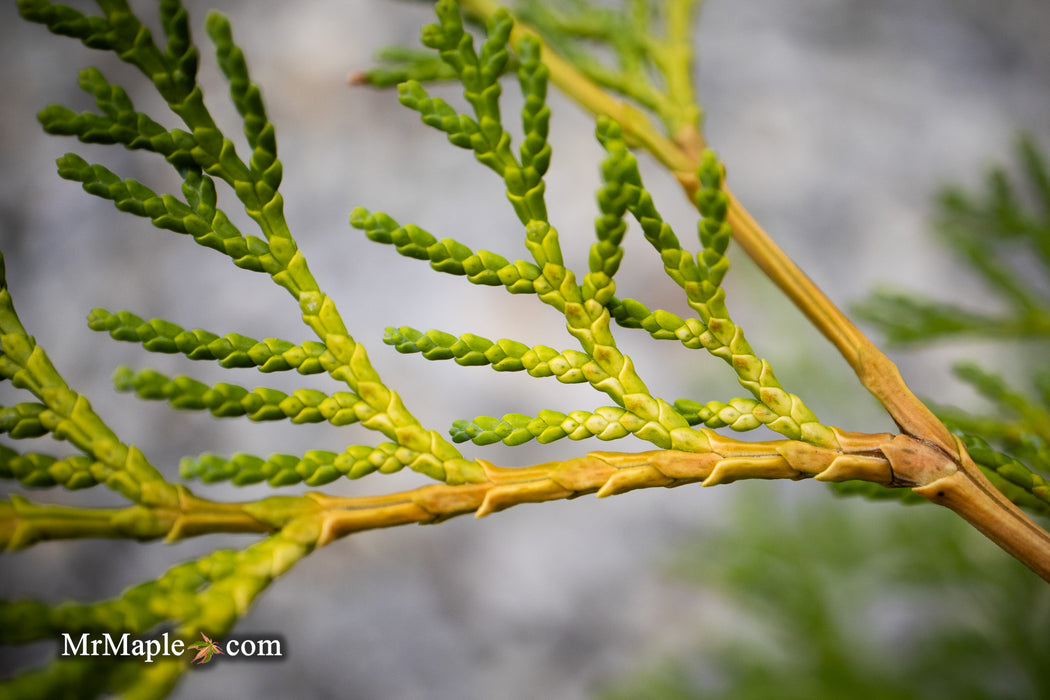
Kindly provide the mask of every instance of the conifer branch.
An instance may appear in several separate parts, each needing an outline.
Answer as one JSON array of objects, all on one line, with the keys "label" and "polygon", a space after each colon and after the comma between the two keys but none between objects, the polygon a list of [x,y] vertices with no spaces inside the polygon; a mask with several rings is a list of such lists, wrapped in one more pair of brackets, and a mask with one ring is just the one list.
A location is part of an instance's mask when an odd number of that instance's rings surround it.
[{"label": "conifer branch", "polygon": [[[88,508],[48,504],[15,494],[0,502],[0,550],[16,550],[47,541],[94,538],[173,541],[213,533],[249,533],[259,536],[242,551],[220,550],[178,566],[110,600],[52,606],[39,601],[0,602],[0,644],[24,644],[78,631],[145,634],[169,627],[182,640],[227,633],[271,582],[315,549],[362,530],[490,514],[519,504],[695,483],[709,486],[744,479],[815,479],[855,491],[905,492],[949,507],[1050,582],[1050,536],[1016,506],[1050,514],[1050,375],[1036,375],[1036,398],[971,365],[956,370],[997,409],[990,417],[928,407],[911,393],[895,366],[776,245],[725,185],[725,169],[703,138],[694,86],[690,25],[698,0],[668,0],[661,11],[639,0],[620,13],[583,0],[548,9],[527,1],[517,18],[493,0],[439,0],[421,39],[430,52],[388,52],[397,67],[358,75],[350,82],[399,83],[399,101],[501,178],[531,260],[510,261],[358,206],[349,221],[368,238],[470,282],[530,295],[561,316],[580,349],[560,349],[477,335],[390,327],[383,341],[403,353],[590,385],[614,403],[594,410],[551,410],[454,421],[448,438],[419,422],[380,375],[313,274],[285,218],[275,129],[225,16],[211,12],[205,24],[250,156],[244,159],[205,106],[188,14],[178,0],[159,0],[160,42],[125,0],[99,0],[96,16],[45,0],[18,0],[22,17],[115,55],[141,72],[185,127],[169,129],[135,108],[127,91],[92,68],[80,72],[79,85],[96,103],[93,113],[52,106],[38,114],[46,132],[158,155],[175,168],[182,182],[180,195],[161,193],[71,153],[58,160],[59,175],[119,208],[224,254],[239,268],[265,273],[297,301],[300,319],[318,338],[301,343],[191,330],[168,321],[94,309],[89,327],[158,352],[235,367],[329,375],[347,391],[256,389],[120,367],[113,378],[118,390],[223,417],[364,426],[386,441],[292,454],[202,454],[182,458],[179,477],[213,483],[323,486],[335,480],[410,469],[438,482],[383,496],[343,497],[316,492],[240,502],[213,502],[170,480],[137,447],[123,441],[63,378],[15,315],[0,256],[0,378],[26,394],[0,409],[0,432],[10,442],[49,437],[67,443],[78,453],[61,457],[0,443],[0,477],[30,488],[106,486],[127,500],[115,508]],[[1046,332],[1049,304],[987,249],[974,224],[987,225],[1000,240],[1022,240],[1050,271],[1050,171],[1030,141],[1021,143],[1019,160],[1038,211],[1027,211],[1005,171],[993,172],[983,199],[947,194],[945,236],[1012,311],[1004,319],[896,297],[871,306],[898,338],[918,340],[949,332],[1003,330],[1035,336]],[[780,382],[729,315],[723,286],[730,240],[735,240],[832,343],[900,427],[900,434],[848,432],[824,423]],[[552,82],[596,116],[596,137],[605,149],[594,234],[585,271],[570,269],[548,210],[545,177],[551,162],[547,85]],[[668,400],[655,395],[616,337],[617,327],[638,329],[724,359],[750,396]],[[67,696],[84,690],[153,697],[169,692],[187,663],[165,659],[153,666],[64,660],[0,684],[0,693]],[[642,453],[602,452],[515,469],[467,458],[452,444],[623,438],[637,435],[661,449]],[[630,214],[690,308],[683,317],[616,294]],[[646,150],[677,177],[699,214],[695,253],[665,221],[641,178],[632,148]],[[522,99],[520,144],[507,129],[501,78],[514,72]],[[218,205],[224,182],[262,236],[244,235]],[[423,83],[449,79],[461,84],[465,113],[433,94]],[[749,443],[714,431],[750,431],[763,425],[787,438]],[[581,41],[604,43],[616,66],[600,61]],[[464,14],[485,26],[478,39],[464,26]],[[921,329],[900,330],[904,313],[920,321]]]},{"label": "conifer branch", "polygon": [[[835,346],[857,374],[862,384],[882,402],[895,420],[907,433],[927,436],[949,453],[954,449],[950,436],[936,418],[908,389],[895,366],[826,296],[776,244],[747,211],[727,187],[724,191],[729,198],[728,217],[734,239],[764,272]],[[697,127],[690,127],[668,138],[641,112],[628,104],[618,101],[544,44],[535,31],[517,22],[511,33],[512,46],[526,36],[541,42],[544,61],[550,72],[551,81],[594,115],[605,115],[618,122],[626,138],[648,151],[677,176],[691,199],[695,196],[700,184],[694,173],[705,142]],[[463,0],[464,9],[483,18],[493,15],[500,6],[493,0]]]},{"label": "conifer branch", "polygon": [[[925,488],[918,493],[954,509],[979,529],[1050,581],[1050,535],[1033,524],[1019,509],[999,494],[936,415],[912,393],[894,363],[826,296],[776,244],[727,187],[723,189],[728,199],[727,219],[738,244],[838,350],[865,387],[880,401],[905,436],[915,437],[930,447],[919,451],[924,457],[923,475],[915,483],[945,483],[946,475],[961,473],[950,481],[955,498],[941,498],[939,490]],[[695,197],[701,183],[694,173],[705,141],[698,127],[688,128],[667,138],[643,113],[617,100],[540,40],[536,32],[518,22],[509,35],[513,47],[521,40],[538,41],[553,83],[595,115],[606,115],[619,123],[626,138],[648,151],[675,174],[691,198]],[[462,0],[465,10],[485,19],[500,10],[495,0]]]}]

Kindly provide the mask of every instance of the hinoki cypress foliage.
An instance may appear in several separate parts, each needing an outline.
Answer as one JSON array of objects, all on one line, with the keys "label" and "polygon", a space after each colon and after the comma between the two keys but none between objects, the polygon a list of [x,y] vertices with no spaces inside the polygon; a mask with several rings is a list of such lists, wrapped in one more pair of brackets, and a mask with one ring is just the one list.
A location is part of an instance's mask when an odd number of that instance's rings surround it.
[{"label": "hinoki cypress foliage", "polygon": [[[71,152],[58,160],[58,174],[119,209],[227,257],[234,267],[265,275],[290,294],[314,340],[298,343],[143,318],[130,310],[91,309],[87,325],[119,341],[224,367],[329,376],[328,389],[279,390],[120,367],[113,378],[117,390],[221,418],[360,426],[375,434],[372,442],[291,454],[189,454],[180,462],[178,479],[103,421],[32,337],[32,319],[20,320],[4,277],[0,275],[0,373],[22,399],[0,409],[0,477],[29,488],[110,489],[125,502],[114,509],[59,505],[13,493],[0,503],[0,545],[11,551],[62,539],[113,538],[174,541],[211,533],[255,533],[257,539],[242,550],[216,550],[102,602],[50,605],[29,599],[0,603],[0,644],[26,644],[81,632],[144,635],[170,631],[187,646],[227,635],[268,585],[316,548],[361,530],[489,514],[512,506],[585,495],[611,496],[642,487],[723,484],[742,479],[818,479],[849,492],[932,501],[953,510],[1044,579],[1050,580],[1050,535],[1025,514],[1050,515],[1050,396],[1045,372],[1036,376],[1034,399],[972,364],[957,371],[1000,409],[993,417],[930,407],[914,396],[891,361],[786,257],[727,187],[726,169],[701,132],[702,110],[692,89],[691,0],[628,3],[623,11],[590,4],[523,2],[513,13],[487,0],[439,1],[418,49],[390,49],[380,67],[354,76],[355,83],[397,87],[399,103],[499,177],[528,257],[475,248],[412,224],[410,206],[390,214],[356,206],[348,219],[356,234],[442,272],[533,299],[536,311],[565,319],[564,345],[548,346],[441,329],[389,328],[383,341],[400,352],[594,388],[606,404],[597,408],[453,417],[444,425],[424,425],[409,408],[421,399],[378,372],[300,249],[284,214],[276,133],[226,18],[212,12],[205,30],[244,133],[225,133],[205,105],[190,17],[177,0],[159,0],[159,39],[123,0],[99,0],[100,15],[41,0],[18,0],[21,16],[89,47],[113,53],[141,73],[180,122],[176,128],[135,109],[127,91],[90,67],[78,81],[98,109],[81,113],[55,104],[38,115],[48,133],[160,155],[183,182],[178,192],[159,192]],[[1037,149],[1026,141],[1020,153],[1040,210],[1030,213],[1005,174],[994,175],[987,200],[956,192],[947,197],[946,238],[1007,301],[1012,313],[1001,319],[899,295],[880,295],[859,311],[884,326],[891,341],[916,342],[954,333],[1044,337],[1050,327],[1050,302],[992,252],[1001,242],[1025,246],[1050,269],[1050,175]],[[722,285],[734,241],[832,343],[900,429],[897,433],[844,431],[805,405],[805,387],[786,386],[733,319]],[[593,238],[585,269],[569,269],[547,200],[545,176],[554,154],[549,143],[550,88],[560,89],[596,116],[594,135],[604,151]],[[188,656],[154,660],[63,658],[3,682],[0,695],[14,697],[92,696],[113,691],[132,697],[162,697],[192,661]],[[657,396],[649,389],[642,360],[627,356],[617,341],[629,333],[674,342],[724,364],[741,386],[738,396]],[[314,487],[407,468],[435,483],[382,496],[348,497],[317,491],[238,502],[218,502],[193,492],[193,481]],[[576,457],[517,469],[472,456],[468,446],[628,437],[652,443],[649,452],[581,451]],[[635,223],[689,311],[676,313],[616,289],[630,222]],[[675,175],[696,211],[696,231],[674,231],[643,181],[635,154],[643,150]],[[67,443],[77,454],[65,457],[19,448],[20,439],[48,437]],[[458,84],[465,110],[436,95],[434,80]],[[762,426],[777,437],[758,441],[733,436]],[[520,92],[521,110],[506,109],[503,90]],[[233,222],[236,208],[248,216],[252,232]]]}]

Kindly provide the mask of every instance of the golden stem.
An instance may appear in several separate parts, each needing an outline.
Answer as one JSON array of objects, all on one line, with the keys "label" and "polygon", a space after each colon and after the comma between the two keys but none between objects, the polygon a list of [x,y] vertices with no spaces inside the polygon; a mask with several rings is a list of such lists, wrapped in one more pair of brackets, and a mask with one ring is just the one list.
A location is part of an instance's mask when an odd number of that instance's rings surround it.
[{"label": "golden stem", "polygon": [[913,490],[933,502],[950,508],[1008,553],[1050,583],[1050,533],[1034,523],[1018,507],[1003,496],[988,480],[968,455],[960,441],[959,450],[963,457],[963,467],[959,471]]},{"label": "golden stem", "polygon": [[[415,523],[431,523],[473,512],[478,518],[520,504],[570,498],[590,493],[603,497],[643,488],[701,482],[705,487],[750,478],[814,478],[827,481],[862,479],[892,486],[910,486],[916,483],[895,473],[894,459],[881,451],[881,446],[906,438],[884,434],[861,434],[835,430],[840,447],[834,449],[791,440],[747,442],[712,433],[712,452],[700,453],[663,450],[638,453],[593,452],[578,458],[521,468],[504,468],[479,460],[489,480],[483,483],[455,485],[433,484],[412,490],[383,496],[339,498],[317,493],[307,494],[319,506],[322,525],[318,546],[358,531]],[[921,475],[925,482],[938,478],[941,474]]]}]

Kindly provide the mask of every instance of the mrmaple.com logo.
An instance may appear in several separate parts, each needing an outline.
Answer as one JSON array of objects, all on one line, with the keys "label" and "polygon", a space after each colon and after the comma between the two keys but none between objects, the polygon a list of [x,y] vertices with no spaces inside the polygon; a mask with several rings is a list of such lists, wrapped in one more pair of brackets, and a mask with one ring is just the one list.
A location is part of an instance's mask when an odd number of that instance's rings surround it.
[{"label": "mrmaple.com logo", "polygon": [[133,638],[129,632],[116,637],[109,633],[94,635],[84,633],[78,638],[68,633],[62,633],[62,656],[95,657],[104,656],[137,657],[150,664],[157,658],[178,657],[187,652],[194,652],[193,662],[197,664],[208,663],[216,654],[232,658],[260,658],[279,659],[283,657],[282,640],[275,638],[256,639],[252,638],[228,639],[220,645],[202,632],[202,640],[188,645],[181,639],[171,639],[170,633],[164,632],[161,636],[150,638]]}]

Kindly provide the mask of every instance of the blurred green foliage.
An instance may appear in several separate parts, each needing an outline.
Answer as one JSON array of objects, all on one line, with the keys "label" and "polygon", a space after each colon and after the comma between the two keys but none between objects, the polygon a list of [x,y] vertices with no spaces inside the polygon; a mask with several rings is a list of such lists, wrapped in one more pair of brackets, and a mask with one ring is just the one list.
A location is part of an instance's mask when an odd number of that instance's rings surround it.
[{"label": "blurred green foliage", "polygon": [[[944,190],[937,199],[935,229],[944,245],[966,265],[974,292],[969,301],[991,302],[998,311],[975,311],[971,307],[900,292],[879,291],[853,309],[860,318],[876,325],[890,343],[912,348],[964,337],[995,341],[995,362],[1030,376],[1031,389],[1018,388],[998,374],[967,361],[952,368],[957,378],[971,386],[986,404],[980,413],[925,401],[952,432],[960,436],[972,457],[998,489],[1018,504],[1039,515],[1050,515],[1050,328],[1050,167],[1036,140],[1029,135],[1018,138],[1016,172],[997,166],[988,171],[983,191],[969,192],[955,185]],[[847,487],[866,495],[877,495],[867,484]],[[1021,353],[1009,351],[1018,341],[1025,344]]]},{"label": "blurred green foliage", "polygon": [[[873,699],[1032,700],[1050,697],[1050,592],[1041,580],[947,511],[929,507],[790,497],[777,484],[751,483],[740,486],[730,514],[716,532],[703,532],[683,548],[667,569],[674,582],[698,587],[713,597],[719,613],[696,633],[695,642],[673,658],[657,659],[649,669],[610,684],[598,695],[604,700],[684,700]],[[885,542],[910,542],[908,547],[885,547]]]}]

